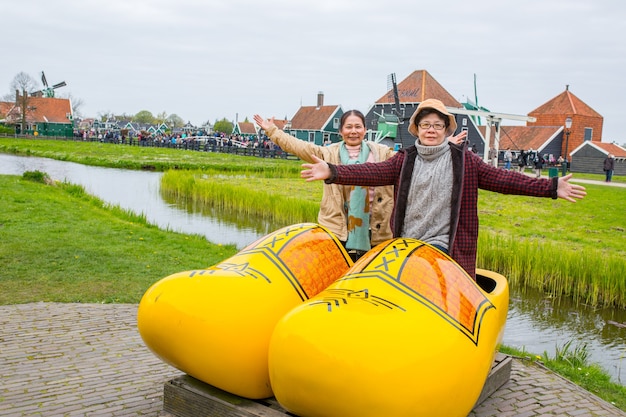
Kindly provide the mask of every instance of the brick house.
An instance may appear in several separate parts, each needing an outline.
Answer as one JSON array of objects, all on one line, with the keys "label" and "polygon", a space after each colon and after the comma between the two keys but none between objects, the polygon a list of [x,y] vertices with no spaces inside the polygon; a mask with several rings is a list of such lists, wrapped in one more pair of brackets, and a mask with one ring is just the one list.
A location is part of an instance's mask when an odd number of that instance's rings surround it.
[{"label": "brick house", "polygon": [[[572,150],[586,141],[591,141],[600,142],[602,137],[603,117],[589,106],[569,91],[569,86],[566,86],[566,90],[528,114],[536,118],[536,122],[532,123],[527,123],[528,126],[559,126],[563,127],[562,134],[565,138],[563,142],[559,153],[570,160],[570,154]],[[571,118],[571,126],[568,130],[565,124],[568,117]]]}]

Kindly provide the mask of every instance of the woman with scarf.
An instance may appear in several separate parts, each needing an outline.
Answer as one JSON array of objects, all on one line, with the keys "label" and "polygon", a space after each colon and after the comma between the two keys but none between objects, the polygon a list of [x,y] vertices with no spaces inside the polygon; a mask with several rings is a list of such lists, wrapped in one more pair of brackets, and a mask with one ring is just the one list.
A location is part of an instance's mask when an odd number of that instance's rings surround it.
[{"label": "woman with scarf", "polygon": [[[317,222],[333,232],[346,248],[354,261],[375,245],[392,238],[389,219],[393,209],[393,186],[375,187],[346,186],[334,184],[325,184]],[[311,155],[335,165],[346,164],[362,164],[366,162],[377,162],[386,160],[396,153],[387,146],[372,142],[363,142],[366,132],[364,115],[359,110],[350,110],[341,115],[339,131],[343,141],[325,146],[320,146],[294,137],[277,128],[273,119],[264,119],[258,115],[254,115],[254,119],[257,124],[273,142],[286,152],[293,154],[308,162],[314,162]]]},{"label": "woman with scarf", "polygon": [[400,150],[394,157],[382,162],[347,166],[337,165],[315,158],[314,164],[303,164],[302,177],[308,181],[323,180],[328,184],[352,184],[362,186],[384,186],[395,185],[395,205],[391,220],[394,237],[406,237],[418,239],[434,246],[448,254],[475,279],[477,242],[479,225],[477,204],[479,188],[499,193],[558,198],[574,202],[586,195],[584,187],[569,183],[570,175],[548,179],[542,178],[532,178],[514,171],[502,170],[484,162],[480,157],[466,150],[466,146],[453,144],[445,138],[457,129],[455,118],[438,99],[427,99],[420,103],[410,120],[408,130],[416,139],[415,145]]}]

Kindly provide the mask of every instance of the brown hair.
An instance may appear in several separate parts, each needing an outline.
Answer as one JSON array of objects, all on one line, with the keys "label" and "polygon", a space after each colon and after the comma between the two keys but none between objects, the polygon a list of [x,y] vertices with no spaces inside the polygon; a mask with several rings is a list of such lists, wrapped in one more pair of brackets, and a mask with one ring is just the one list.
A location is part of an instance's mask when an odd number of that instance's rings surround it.
[{"label": "brown hair", "polygon": [[344,112],[340,119],[340,123],[339,127],[340,131],[342,129],[346,119],[350,116],[356,116],[360,118],[364,126],[365,126],[365,117],[361,111],[357,110],[351,110]]}]

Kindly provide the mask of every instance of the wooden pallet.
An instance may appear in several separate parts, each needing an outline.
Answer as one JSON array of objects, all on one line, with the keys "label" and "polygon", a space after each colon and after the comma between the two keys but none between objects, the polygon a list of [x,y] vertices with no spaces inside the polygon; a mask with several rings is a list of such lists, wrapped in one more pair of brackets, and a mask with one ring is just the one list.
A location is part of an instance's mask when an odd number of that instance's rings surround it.
[{"label": "wooden pallet", "polygon": [[[164,405],[163,409],[166,414],[177,417],[279,417],[294,416],[293,414],[286,412],[274,398],[259,400],[246,399],[221,390],[187,375],[184,375],[166,382],[164,386]],[[482,402],[509,380],[510,376],[512,357],[498,353],[476,405]]]}]

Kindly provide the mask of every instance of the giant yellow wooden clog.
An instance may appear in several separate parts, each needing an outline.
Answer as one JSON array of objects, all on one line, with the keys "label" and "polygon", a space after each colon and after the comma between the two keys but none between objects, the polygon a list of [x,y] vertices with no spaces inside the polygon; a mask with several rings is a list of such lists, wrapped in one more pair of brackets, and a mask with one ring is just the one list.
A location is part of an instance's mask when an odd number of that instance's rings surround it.
[{"label": "giant yellow wooden clog", "polygon": [[292,308],[318,293],[348,270],[352,262],[341,244],[333,234],[317,224],[299,224],[284,228],[256,241],[234,256],[206,269],[176,273],[157,282],[144,295],[138,308],[138,327],[141,337],[150,350],[165,362],[198,379],[221,389],[243,397],[254,399],[271,397],[267,353],[270,338],[276,322]]},{"label": "giant yellow wooden clog", "polygon": [[270,342],[269,355],[270,379],[276,399],[287,410],[299,416],[314,417],[366,417],[467,416],[478,399],[503,336],[508,307],[508,285],[504,276],[481,269],[476,282],[453,260],[438,250],[417,240],[399,238],[381,244],[366,254],[342,277],[316,296],[291,310],[277,324]]}]

